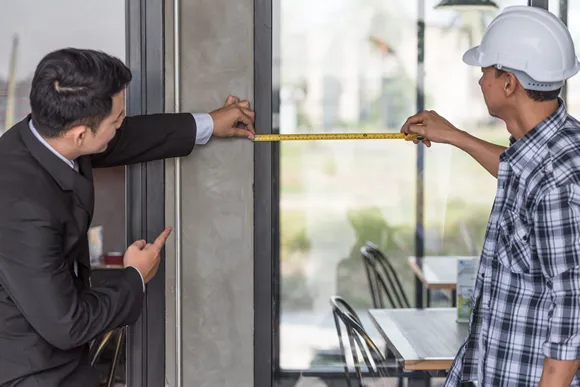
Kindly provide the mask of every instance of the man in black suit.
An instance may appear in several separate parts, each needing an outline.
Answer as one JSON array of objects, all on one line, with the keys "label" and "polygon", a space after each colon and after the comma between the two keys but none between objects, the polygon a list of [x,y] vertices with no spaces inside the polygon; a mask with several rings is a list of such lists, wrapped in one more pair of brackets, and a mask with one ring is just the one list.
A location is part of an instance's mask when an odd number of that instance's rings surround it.
[{"label": "man in black suit", "polygon": [[0,386],[23,387],[92,387],[98,385],[98,379],[88,360],[88,342],[111,329],[134,323],[140,315],[145,284],[155,275],[159,264],[159,254],[171,229],[166,229],[154,242],[138,241],[129,246],[124,256],[124,269],[121,276],[98,287],[89,288],[90,266],[87,233],[92,218],[94,194],[91,168],[103,168],[188,155],[196,143],[204,143],[212,136],[229,137],[238,136],[252,138],[254,115],[247,102],[229,96],[225,107],[208,114],[193,115],[186,113],[125,117],[125,90],[131,79],[131,72],[120,60],[92,50],[64,49],[48,54],[39,64],[34,75],[30,97],[31,114],[6,132],[0,140]]}]

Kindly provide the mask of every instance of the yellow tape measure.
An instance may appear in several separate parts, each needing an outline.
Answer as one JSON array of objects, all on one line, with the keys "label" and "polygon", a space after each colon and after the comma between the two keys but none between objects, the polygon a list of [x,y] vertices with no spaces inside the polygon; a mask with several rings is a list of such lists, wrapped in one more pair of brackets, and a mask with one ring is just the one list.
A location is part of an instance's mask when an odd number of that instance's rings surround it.
[{"label": "yellow tape measure", "polygon": [[414,134],[396,133],[303,133],[301,134],[259,134],[255,135],[254,142],[261,142],[286,141],[315,140],[363,140],[386,139],[403,139],[407,141],[421,141],[423,138]]}]

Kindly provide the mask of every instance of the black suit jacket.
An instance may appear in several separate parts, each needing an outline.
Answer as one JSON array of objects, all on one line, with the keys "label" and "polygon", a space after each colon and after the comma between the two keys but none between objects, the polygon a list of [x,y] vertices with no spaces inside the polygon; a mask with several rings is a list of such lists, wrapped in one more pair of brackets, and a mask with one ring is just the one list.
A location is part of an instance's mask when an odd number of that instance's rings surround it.
[{"label": "black suit jacket", "polygon": [[[90,366],[88,356],[88,342],[112,328],[133,324],[138,318],[142,309],[143,289],[139,273],[133,268],[124,269],[121,277],[95,288],[89,288],[90,265],[87,234],[93,213],[94,192],[91,168],[116,166],[188,155],[194,147],[196,131],[195,122],[190,113],[127,117],[104,153],[78,158],[79,174],[44,146],[33,134],[28,125],[29,117],[17,124],[0,137],[0,386],[23,387],[91,387],[98,385],[97,375]],[[78,277],[74,272],[74,261],[78,262]]]}]

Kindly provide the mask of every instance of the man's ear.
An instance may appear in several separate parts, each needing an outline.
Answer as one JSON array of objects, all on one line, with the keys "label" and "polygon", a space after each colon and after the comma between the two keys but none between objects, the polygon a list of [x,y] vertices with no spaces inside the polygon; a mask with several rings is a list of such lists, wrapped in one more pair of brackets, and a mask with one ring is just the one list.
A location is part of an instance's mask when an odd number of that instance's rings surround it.
[{"label": "man's ear", "polygon": [[506,72],[504,77],[505,81],[504,86],[504,92],[506,97],[508,97],[514,94],[518,88],[519,82],[517,78],[513,73],[507,72]]},{"label": "man's ear", "polygon": [[81,147],[84,143],[86,139],[89,134],[90,130],[87,126],[79,125],[72,128],[65,132],[64,137],[69,143],[73,144],[77,147]]}]

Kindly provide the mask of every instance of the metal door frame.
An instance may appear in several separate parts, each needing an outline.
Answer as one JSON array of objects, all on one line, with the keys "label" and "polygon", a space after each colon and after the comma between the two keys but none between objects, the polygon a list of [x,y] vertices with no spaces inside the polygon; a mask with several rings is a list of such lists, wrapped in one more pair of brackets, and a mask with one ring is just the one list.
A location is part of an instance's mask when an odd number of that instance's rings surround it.
[{"label": "metal door frame", "polygon": [[[133,73],[133,79],[127,91],[127,115],[164,113],[164,0],[126,0],[126,52],[127,64]],[[154,279],[147,284],[142,314],[135,325],[128,327],[126,351],[127,355],[126,365],[127,387],[165,387],[165,353],[166,349],[165,322],[165,251],[163,251],[160,266]],[[127,245],[138,239],[154,240],[165,225],[165,173],[164,160],[126,166],[126,215]]]}]

